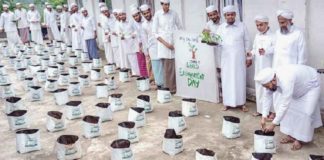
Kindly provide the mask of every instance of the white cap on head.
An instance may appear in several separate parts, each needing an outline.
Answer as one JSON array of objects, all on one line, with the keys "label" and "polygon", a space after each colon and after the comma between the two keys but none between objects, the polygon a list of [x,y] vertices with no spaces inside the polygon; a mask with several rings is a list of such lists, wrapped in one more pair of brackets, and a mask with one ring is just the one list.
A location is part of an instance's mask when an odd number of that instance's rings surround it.
[{"label": "white cap on head", "polygon": [[79,10],[82,12],[87,11],[87,9],[83,7]]},{"label": "white cap on head", "polygon": [[52,8],[52,5],[47,5],[47,8]]},{"label": "white cap on head", "polygon": [[211,5],[207,7],[206,10],[207,13],[211,13],[212,12],[217,11],[217,8],[213,5]]},{"label": "white cap on head", "polygon": [[45,5],[48,5],[49,3],[50,2],[45,2]]},{"label": "white cap on head", "polygon": [[126,13],[125,9],[116,9],[116,12],[117,14]]},{"label": "white cap on head", "polygon": [[267,16],[263,15],[257,15],[254,19],[255,21],[264,22],[269,22],[269,18]]},{"label": "white cap on head", "polygon": [[161,3],[170,3],[170,0],[160,0]]},{"label": "white cap on head", "polygon": [[104,7],[102,6],[106,6],[106,4],[104,2],[100,2],[98,6],[100,7],[98,8]]},{"label": "white cap on head", "polygon": [[68,8],[68,5],[66,4],[63,5],[64,8]]},{"label": "white cap on head", "polygon": [[114,9],[113,8],[112,13],[117,13],[117,10],[119,9]]},{"label": "white cap on head", "polygon": [[137,8],[134,7],[130,9],[131,15],[134,15],[140,12]]},{"label": "white cap on head", "polygon": [[17,4],[16,2],[16,6],[20,5],[22,4],[18,2]]},{"label": "white cap on head", "polygon": [[146,11],[146,10],[150,9],[149,5],[145,4],[144,4],[140,6],[140,10],[142,11]]},{"label": "white cap on head", "polygon": [[34,7],[36,6],[32,3],[28,5],[30,6],[28,7]]},{"label": "white cap on head", "polygon": [[101,13],[103,11],[108,11],[109,9],[105,6],[101,7],[100,9]]},{"label": "white cap on head", "polygon": [[224,13],[229,13],[236,12],[236,10],[235,6],[231,5],[227,5],[227,6],[223,8],[223,13],[226,14]]},{"label": "white cap on head", "polygon": [[275,70],[271,68],[268,67],[268,68],[263,69],[256,75],[254,79],[257,83],[264,84],[268,83],[273,80],[273,79],[275,75]]},{"label": "white cap on head", "polygon": [[292,11],[288,10],[279,10],[275,13],[277,13],[277,16],[281,16],[287,19],[293,19],[294,17],[294,15]]},{"label": "white cap on head", "polygon": [[9,8],[9,5],[5,4],[3,4],[2,7],[5,8]]},{"label": "white cap on head", "polygon": [[56,6],[56,9],[62,9],[62,7],[63,6],[60,5]]}]

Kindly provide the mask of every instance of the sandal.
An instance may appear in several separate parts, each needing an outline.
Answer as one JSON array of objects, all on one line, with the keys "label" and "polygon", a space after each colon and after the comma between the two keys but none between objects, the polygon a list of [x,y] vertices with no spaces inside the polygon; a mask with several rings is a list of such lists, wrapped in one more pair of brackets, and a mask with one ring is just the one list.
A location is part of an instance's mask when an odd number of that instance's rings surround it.
[{"label": "sandal", "polygon": [[282,144],[286,144],[295,142],[294,138],[293,138],[289,136],[286,137],[281,139],[280,143]]},{"label": "sandal", "polygon": [[244,104],[241,108],[242,111],[244,112],[248,112],[249,110]]},{"label": "sandal", "polygon": [[296,140],[295,140],[292,146],[291,150],[294,151],[300,150],[302,147],[302,146],[301,142],[300,142]]},{"label": "sandal", "polygon": [[230,109],[230,107],[228,106],[224,106],[222,110],[222,111],[226,111]]},{"label": "sandal", "polygon": [[252,114],[254,117],[258,117],[263,115],[257,112],[256,112]]}]

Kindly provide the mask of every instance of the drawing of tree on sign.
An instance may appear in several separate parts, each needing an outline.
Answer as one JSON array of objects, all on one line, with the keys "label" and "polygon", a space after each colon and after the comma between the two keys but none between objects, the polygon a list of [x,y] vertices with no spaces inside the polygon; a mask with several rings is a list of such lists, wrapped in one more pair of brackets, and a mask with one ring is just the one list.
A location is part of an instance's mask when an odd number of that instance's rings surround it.
[{"label": "drawing of tree on sign", "polygon": [[196,55],[197,47],[194,45],[190,43],[188,43],[189,47],[189,50],[192,54],[192,59],[195,60],[196,59]]}]

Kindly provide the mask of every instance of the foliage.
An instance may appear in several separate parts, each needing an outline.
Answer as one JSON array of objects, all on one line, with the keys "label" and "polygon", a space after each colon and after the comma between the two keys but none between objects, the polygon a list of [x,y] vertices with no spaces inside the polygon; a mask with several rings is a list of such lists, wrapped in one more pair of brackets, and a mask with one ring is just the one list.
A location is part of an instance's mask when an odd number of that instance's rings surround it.
[{"label": "foliage", "polygon": [[210,32],[204,32],[199,36],[201,37],[203,42],[210,43],[220,43],[222,40],[223,39],[219,36],[221,35],[215,34],[210,34]]},{"label": "foliage", "polygon": [[67,4],[67,0],[48,0],[48,2],[54,7],[52,8],[56,8],[57,5],[60,5]]}]

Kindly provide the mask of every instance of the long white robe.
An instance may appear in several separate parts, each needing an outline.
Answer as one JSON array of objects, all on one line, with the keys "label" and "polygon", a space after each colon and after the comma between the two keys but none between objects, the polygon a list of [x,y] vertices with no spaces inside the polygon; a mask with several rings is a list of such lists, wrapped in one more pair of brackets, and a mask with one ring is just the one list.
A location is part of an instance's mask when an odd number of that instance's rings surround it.
[{"label": "long white robe", "polygon": [[264,117],[268,116],[272,102],[273,94],[277,92],[281,93],[279,97],[279,102],[277,108],[276,116],[272,123],[276,124],[280,124],[280,131],[287,135],[289,135],[296,139],[304,142],[308,142],[312,141],[313,136],[315,128],[322,126],[319,103],[320,89],[320,79],[318,74],[316,70],[308,66],[302,65],[287,65],[276,68],[277,85],[278,89],[274,92],[267,90],[264,99],[262,116]]},{"label": "long white robe", "polygon": [[289,33],[287,34],[282,34],[279,29],[278,31],[277,29],[276,36],[276,44],[274,49],[273,66],[275,68],[283,65],[290,64],[306,64],[307,59],[306,50],[306,44],[304,34],[303,32],[294,26],[292,26]]},{"label": "long white robe", "polygon": [[230,25],[226,23],[221,24],[221,25],[217,31],[217,34],[221,36],[222,40],[221,47],[221,75],[222,83],[223,99],[223,103],[225,106],[236,107],[245,104],[246,100],[246,53],[250,51],[250,41],[248,35],[249,35],[246,27],[243,23],[235,21],[235,24]]},{"label": "long white robe", "polygon": [[63,40],[61,39],[61,35],[58,29],[56,18],[56,16],[54,12],[55,11],[47,11],[49,12],[45,12],[44,18],[44,22],[50,29],[54,38],[54,40],[59,41]]},{"label": "long white robe", "polygon": [[124,39],[120,41],[120,45],[121,49],[120,51],[121,63],[121,68],[131,68],[133,76],[134,75],[140,75],[138,63],[136,53],[139,45],[136,40],[137,36],[137,31],[133,23],[128,21],[124,21],[126,22],[122,22],[118,23],[117,32],[119,36],[120,37],[124,37]]},{"label": "long white robe", "polygon": [[71,28],[72,44],[72,50],[75,51],[78,49],[83,49],[82,33],[81,26],[80,24],[82,19],[81,14],[77,12],[78,13],[73,13],[70,17],[70,19],[69,24]]},{"label": "long white robe", "polygon": [[29,25],[31,32],[31,37],[32,41],[38,44],[43,44],[43,37],[42,35],[40,21],[41,17],[38,11],[34,10],[35,11],[29,10],[27,14],[27,19],[29,23]]},{"label": "long white robe", "polygon": [[6,33],[8,44],[9,49],[11,49],[12,50],[16,44],[21,44],[22,42],[18,34],[16,24],[16,18],[14,14],[10,11],[6,12],[4,12],[1,14],[0,21],[0,29],[4,29],[4,30]]},{"label": "long white robe", "polygon": [[[104,46],[105,54],[106,59],[108,63],[116,63],[115,56],[116,53],[113,52],[112,44],[111,43],[111,39],[114,26],[115,22],[115,20],[110,14],[110,17],[106,17],[106,16],[100,18],[101,21],[100,21],[102,33],[102,41]],[[110,42],[109,40],[110,38]]]},{"label": "long white robe", "polygon": [[[268,67],[272,67],[272,62],[274,49],[275,41],[275,35],[269,30],[264,33],[257,33],[255,37],[253,45],[252,54],[254,58],[255,75],[256,75],[263,69]],[[265,89],[261,84],[257,83],[255,83],[256,99],[256,103],[257,111],[258,113],[262,113],[262,98],[264,97]],[[265,54],[260,56],[259,49],[263,49],[265,50]]]},{"label": "long white robe", "polygon": [[[113,34],[112,34],[111,39],[111,44],[114,55],[115,62],[117,67],[120,67],[121,59],[120,61],[120,56],[119,52],[120,54],[119,47],[120,49],[119,42],[119,37]],[[113,33],[117,33],[117,29],[119,25],[118,26],[119,22],[118,20],[117,22],[116,18],[112,28],[112,33]]]},{"label": "long white robe", "polygon": [[63,42],[65,42],[67,45],[71,45],[71,29],[69,27],[69,23],[70,13],[68,12],[63,12],[60,16],[61,32],[60,30]]}]

